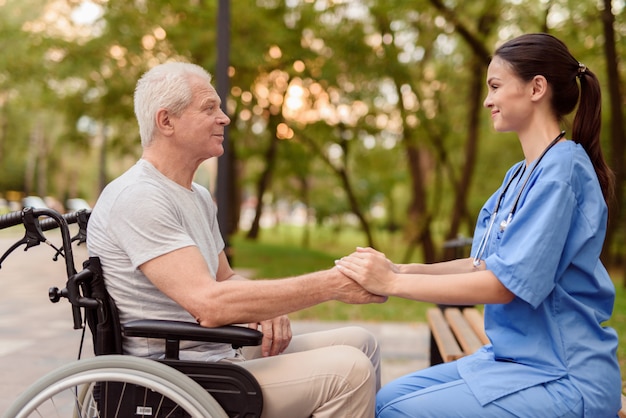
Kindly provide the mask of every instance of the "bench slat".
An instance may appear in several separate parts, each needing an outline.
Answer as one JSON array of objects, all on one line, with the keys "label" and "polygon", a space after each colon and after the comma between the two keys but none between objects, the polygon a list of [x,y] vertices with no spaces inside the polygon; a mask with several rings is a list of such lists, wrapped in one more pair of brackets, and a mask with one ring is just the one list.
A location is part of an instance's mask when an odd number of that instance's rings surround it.
[{"label": "bench slat", "polygon": [[464,352],[465,355],[473,353],[482,347],[483,345],[464,316],[458,308],[446,308],[444,315],[448,322]]},{"label": "bench slat", "polygon": [[485,332],[484,325],[484,318],[482,313],[478,309],[472,308],[466,308],[463,310],[463,314],[478,337],[483,345],[490,344],[490,341]]},{"label": "bench slat", "polygon": [[437,345],[443,361],[448,362],[461,358],[464,354],[456,340],[441,311],[439,308],[431,308],[427,310],[427,318],[432,335]]}]

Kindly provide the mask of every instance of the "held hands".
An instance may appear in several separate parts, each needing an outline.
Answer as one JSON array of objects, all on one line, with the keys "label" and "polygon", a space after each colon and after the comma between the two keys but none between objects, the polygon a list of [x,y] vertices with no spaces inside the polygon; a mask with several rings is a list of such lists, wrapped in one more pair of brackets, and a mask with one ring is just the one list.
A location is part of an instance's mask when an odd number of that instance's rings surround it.
[{"label": "held hands", "polygon": [[339,271],[362,286],[371,293],[379,295],[388,295],[392,293],[392,288],[396,275],[399,271],[397,266],[393,263],[382,253],[371,248],[364,248],[358,247],[355,252],[336,261],[335,263]]},{"label": "held hands", "polygon": [[275,356],[282,353],[288,346],[292,338],[292,332],[290,324],[290,321],[287,316],[283,315],[272,319],[263,321],[259,323],[250,323],[247,327],[254,329],[258,329],[260,325],[263,335],[261,350],[263,357]]},{"label": "held hands", "polygon": [[329,270],[332,281],[327,284],[334,292],[333,299],[346,303],[351,304],[383,303],[387,301],[387,297],[376,294],[369,291],[343,273],[338,267]]}]

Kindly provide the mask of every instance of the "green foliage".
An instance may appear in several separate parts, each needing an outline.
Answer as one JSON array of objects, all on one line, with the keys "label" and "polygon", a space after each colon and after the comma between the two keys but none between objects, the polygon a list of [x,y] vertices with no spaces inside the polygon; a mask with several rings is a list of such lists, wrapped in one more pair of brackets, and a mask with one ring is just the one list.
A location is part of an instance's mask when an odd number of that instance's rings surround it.
[{"label": "green foliage", "polygon": [[[340,226],[348,213],[360,211],[371,228],[390,227],[412,232],[424,223],[436,245],[452,233],[471,234],[472,224],[482,203],[500,184],[505,169],[521,158],[520,145],[511,137],[494,133],[486,111],[479,124],[475,163],[469,161],[467,149],[473,62],[486,63],[487,56],[500,41],[524,32],[548,30],[566,41],[576,56],[599,75],[604,73],[603,34],[598,6],[592,2],[487,0],[480,2],[421,0],[358,0],[346,2],[231,0],[229,94],[225,99],[232,121],[229,138],[237,160],[238,185],[242,196],[255,195],[259,177],[268,169],[265,153],[280,128],[289,132],[278,144],[270,186],[264,199],[272,205],[305,203],[321,224],[332,220]],[[132,93],[137,78],[150,66],[171,59],[192,61],[215,73],[217,56],[217,0],[150,1],[94,0],[103,13],[92,25],[83,26],[71,20],[71,13],[84,2],[71,0],[4,0],[0,2],[0,114],[0,168],[7,176],[0,185],[0,193],[10,187],[23,189],[34,174],[25,161],[36,153],[30,142],[38,121],[44,121],[49,162],[39,160],[34,170],[47,170],[47,193],[61,196],[76,193],[68,177],[81,178],[80,190],[92,201],[99,195],[99,178],[112,179],[141,154],[132,107]],[[618,37],[626,37],[620,5],[615,4]],[[456,231],[451,229],[451,214],[460,207],[464,219]],[[460,179],[468,179],[468,198],[458,202]],[[293,87],[302,92],[300,108],[294,109]],[[409,207],[422,204],[418,217],[408,215]],[[610,132],[603,129],[603,139],[608,145]],[[383,208],[381,219],[371,211]]]}]

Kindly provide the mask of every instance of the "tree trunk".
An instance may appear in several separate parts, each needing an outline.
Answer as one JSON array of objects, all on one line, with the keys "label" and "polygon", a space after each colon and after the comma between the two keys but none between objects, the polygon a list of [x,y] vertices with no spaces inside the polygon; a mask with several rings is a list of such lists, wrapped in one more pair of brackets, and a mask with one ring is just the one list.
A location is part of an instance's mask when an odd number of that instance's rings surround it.
[{"label": "tree trunk", "polygon": [[[468,100],[469,111],[468,112],[467,139],[465,142],[465,159],[461,176],[455,186],[455,192],[454,201],[448,233],[446,237],[447,242],[458,237],[462,221],[468,218],[467,207],[468,192],[471,184],[476,163],[477,146],[479,138],[480,122],[480,114],[482,110],[482,96],[484,81],[484,65],[481,59],[474,58],[471,68],[472,78],[470,82],[470,88]],[[455,258],[458,254],[457,249],[451,247],[444,249],[443,259],[447,260]]]},{"label": "tree trunk", "polygon": [[303,227],[303,233],[302,240],[301,244],[303,248],[309,248],[310,244],[310,228],[308,220],[308,210],[310,206],[310,188],[308,180],[306,175],[298,176],[298,179],[301,186],[301,191],[300,195],[301,199],[306,211],[305,216],[305,221]]},{"label": "tree trunk", "polygon": [[[272,177],[276,162],[277,148],[279,140],[274,134],[265,153],[265,158],[266,166],[257,183],[257,194],[256,192],[257,205],[254,219],[250,228],[246,236],[247,239],[256,240],[258,237],[260,230],[260,222],[263,212],[263,200],[265,193],[271,184]],[[268,128],[271,132],[275,132],[276,124],[271,122],[273,118],[270,118],[270,122]]]},{"label": "tree trunk", "polygon": [[369,223],[360,208],[351,184],[349,176],[345,167],[345,163],[349,149],[345,141],[340,144],[344,153],[344,168],[337,168],[327,157],[315,141],[300,131],[298,135],[309,147],[316,155],[320,157],[325,164],[338,176],[348,199],[351,211],[357,218],[366,237],[369,246],[375,248],[375,244]]},{"label": "tree trunk", "polygon": [[29,195],[39,192],[38,187],[38,182],[36,182],[37,169],[38,169],[37,165],[40,160],[40,152],[43,147],[44,137],[43,130],[39,121],[35,121],[31,131],[25,171],[24,194]]},{"label": "tree trunk", "polygon": [[[626,134],[624,126],[622,91],[618,67],[618,59],[616,49],[616,39],[614,27],[615,17],[612,12],[611,0],[604,0],[604,9],[601,14],[604,34],[604,52],[606,60],[610,111],[610,163],[615,175],[615,198],[610,204],[610,214],[607,234],[602,256],[608,265],[615,261],[615,257],[611,252],[611,244],[616,231],[620,228],[624,228],[624,225],[620,225],[622,218],[621,204],[623,200],[623,190],[622,185],[625,180],[625,152]],[[626,287],[626,273],[623,280]]]},{"label": "tree trunk", "polygon": [[[486,47],[480,45],[482,41],[468,31],[461,31],[461,33],[470,46],[474,45],[472,49],[474,55],[471,65],[471,77],[468,101],[468,120],[467,139],[465,143],[465,160],[459,182],[455,186],[455,198],[449,231],[446,238],[450,240],[457,238],[460,227],[464,219],[469,221],[469,215],[467,211],[467,204],[468,192],[475,169],[477,149],[480,129],[480,116],[482,109],[484,79],[485,75],[485,63],[489,63],[489,56],[485,55]],[[495,4],[485,6],[485,12],[478,24],[478,30],[484,36],[491,32],[497,20],[497,13],[498,9]],[[444,259],[458,258],[459,250],[451,247],[444,250]]]},{"label": "tree trunk", "polygon": [[340,179],[347,196],[352,213],[356,216],[366,237],[369,247],[376,248],[370,226],[364,214],[361,210],[355,195],[351,186],[347,170],[343,168],[336,171]]},{"label": "tree trunk", "polygon": [[[404,141],[406,152],[413,193],[408,208],[408,230],[413,231],[410,245],[416,245],[421,244],[422,248],[424,263],[430,263],[436,261],[436,253],[430,229],[430,225],[431,217],[428,212],[426,204],[426,192],[421,164],[421,156],[418,147],[407,137],[408,133],[405,133]],[[405,261],[410,253],[406,253]]]}]

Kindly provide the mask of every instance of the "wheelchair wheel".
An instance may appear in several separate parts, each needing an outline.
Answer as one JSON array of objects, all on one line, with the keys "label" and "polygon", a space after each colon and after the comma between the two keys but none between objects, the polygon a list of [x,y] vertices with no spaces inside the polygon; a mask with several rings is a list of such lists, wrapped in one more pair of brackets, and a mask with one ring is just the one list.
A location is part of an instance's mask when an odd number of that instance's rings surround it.
[{"label": "wheelchair wheel", "polygon": [[36,417],[78,417],[82,418],[109,417],[183,417],[206,418],[227,418],[226,414],[216,401],[201,386],[179,371],[155,361],[136,357],[116,355],[109,355],[76,361],[54,370],[37,381],[21,394],[2,417],[7,418]]}]

